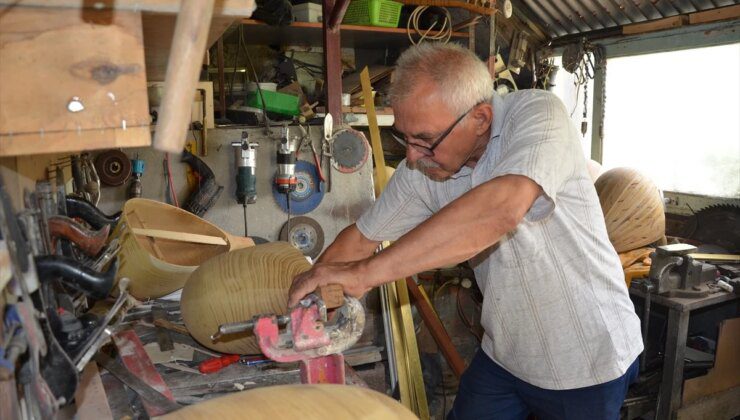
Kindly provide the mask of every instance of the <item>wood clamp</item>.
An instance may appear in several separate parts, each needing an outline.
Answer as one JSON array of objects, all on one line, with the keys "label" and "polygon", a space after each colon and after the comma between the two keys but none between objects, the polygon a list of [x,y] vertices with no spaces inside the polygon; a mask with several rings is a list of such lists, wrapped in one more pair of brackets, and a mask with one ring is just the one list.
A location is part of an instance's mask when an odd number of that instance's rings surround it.
[{"label": "wood clamp", "polygon": [[[363,331],[365,320],[364,308],[357,298],[345,296],[344,304],[333,312],[330,319],[327,315],[327,305],[316,295],[311,293],[286,315],[260,315],[249,320],[221,325],[216,333],[210,337],[215,342],[223,336],[252,330],[264,355],[277,362],[300,362],[301,381],[308,384],[325,383],[345,384],[344,358],[341,353],[356,343]],[[286,327],[281,334],[280,330],[282,326]]]}]

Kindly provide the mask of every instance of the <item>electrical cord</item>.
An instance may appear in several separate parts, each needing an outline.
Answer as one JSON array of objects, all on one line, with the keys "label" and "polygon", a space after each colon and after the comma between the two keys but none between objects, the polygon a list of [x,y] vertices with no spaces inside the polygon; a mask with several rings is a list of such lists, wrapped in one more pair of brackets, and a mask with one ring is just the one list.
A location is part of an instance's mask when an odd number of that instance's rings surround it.
[{"label": "electrical cord", "polygon": [[[452,33],[452,18],[449,10],[445,8],[441,8],[444,12],[445,18],[439,30],[435,33],[431,33],[433,29],[437,26],[438,21],[433,24],[426,30],[421,30],[419,27],[420,19],[424,12],[428,10],[431,6],[417,6],[412,12],[407,22],[407,35],[411,43],[416,45],[426,40],[438,41],[443,43],[447,43],[451,37]],[[419,39],[415,41],[412,35],[412,27]]]},{"label": "electrical cord", "polygon": [[246,47],[246,43],[243,37],[243,28],[240,24],[239,31],[239,49],[243,48],[250,68],[254,77],[257,90],[259,96],[262,104],[262,109],[263,121],[265,128],[265,133],[269,134],[270,130],[269,129],[270,122],[267,113],[266,104],[255,68],[253,64],[247,48]]}]

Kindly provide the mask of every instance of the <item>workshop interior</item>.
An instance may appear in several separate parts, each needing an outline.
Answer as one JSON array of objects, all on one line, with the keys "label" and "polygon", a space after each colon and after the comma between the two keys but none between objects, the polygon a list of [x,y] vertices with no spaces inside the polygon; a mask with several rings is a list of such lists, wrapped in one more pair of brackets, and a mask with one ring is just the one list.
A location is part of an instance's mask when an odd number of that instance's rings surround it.
[{"label": "workshop interior", "polygon": [[322,0],[0,0],[0,419],[295,418],[444,419],[453,404],[461,375],[480,346],[482,295],[469,262],[441,267],[374,288],[361,298],[345,295],[338,285],[322,286],[294,307],[288,307],[288,291],[295,276],[306,271],[342,231],[371,207],[407,153],[392,133],[393,111],[388,93],[398,56],[419,43],[456,43],[474,52],[488,67],[497,94],[503,97],[525,89],[548,90],[560,98],[577,130],[612,243],[622,263],[625,284],[639,320],[645,349],[639,358],[639,378],[630,386],[619,413],[622,419],[731,419],[740,416],[740,11],[737,0]]}]

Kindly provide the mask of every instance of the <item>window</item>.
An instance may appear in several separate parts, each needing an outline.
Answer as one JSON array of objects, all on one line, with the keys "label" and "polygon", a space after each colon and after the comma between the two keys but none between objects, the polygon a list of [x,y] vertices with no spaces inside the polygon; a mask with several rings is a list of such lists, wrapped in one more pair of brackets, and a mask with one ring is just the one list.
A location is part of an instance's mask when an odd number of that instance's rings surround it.
[{"label": "window", "polygon": [[740,197],[740,44],[609,59],[606,76],[606,107],[604,123],[603,166],[605,170],[623,166],[633,167],[651,177],[660,189],[722,197]]}]

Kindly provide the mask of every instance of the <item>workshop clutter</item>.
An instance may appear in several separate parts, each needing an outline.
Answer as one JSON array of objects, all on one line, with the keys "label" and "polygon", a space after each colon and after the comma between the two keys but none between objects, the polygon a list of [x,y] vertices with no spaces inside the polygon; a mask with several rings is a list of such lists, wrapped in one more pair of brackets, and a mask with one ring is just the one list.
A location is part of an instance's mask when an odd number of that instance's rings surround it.
[{"label": "workshop clutter", "polygon": [[258,354],[260,350],[251,333],[235,334],[214,342],[211,337],[219,328],[223,324],[247,320],[258,314],[283,314],[287,312],[288,290],[294,276],[307,270],[311,267],[300,251],[285,242],[274,242],[222,254],[206,261],[191,274],[184,286],[181,301],[181,308],[183,319],[188,330],[197,341],[204,346],[223,353],[246,354]]},{"label": "workshop clutter", "polygon": [[225,232],[218,227],[182,209],[156,201],[138,198],[129,200],[124,205],[122,215],[117,227],[112,235],[112,239],[119,242],[121,249],[119,258],[121,262],[117,278],[127,277],[131,279],[130,292],[135,298],[144,299],[160,297],[183,287],[189,275],[201,264],[210,258],[230,251],[255,245],[250,238],[233,236]]}]

